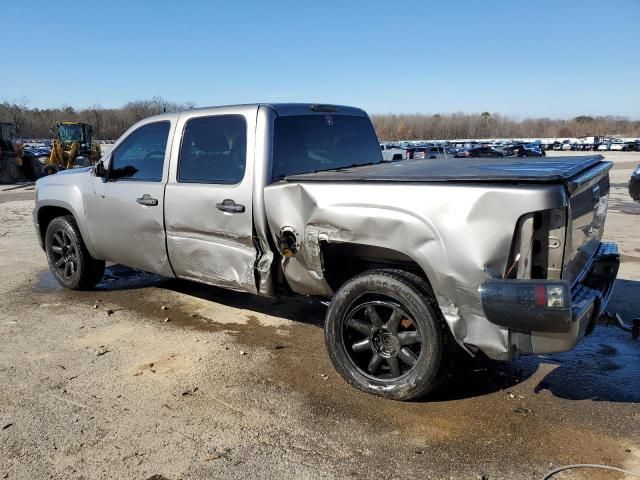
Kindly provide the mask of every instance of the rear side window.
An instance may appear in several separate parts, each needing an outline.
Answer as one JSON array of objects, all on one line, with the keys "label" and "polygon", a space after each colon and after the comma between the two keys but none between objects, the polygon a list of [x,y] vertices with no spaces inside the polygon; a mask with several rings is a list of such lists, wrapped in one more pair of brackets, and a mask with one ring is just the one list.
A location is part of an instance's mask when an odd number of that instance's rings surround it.
[{"label": "rear side window", "polygon": [[142,126],[127,137],[114,152],[110,163],[109,180],[118,180],[152,181],[157,182],[162,180],[164,161],[167,142],[170,126],[170,122],[159,122]]},{"label": "rear side window", "polygon": [[272,180],[278,180],[289,175],[378,163],[382,161],[381,148],[371,122],[368,117],[341,115],[304,115],[300,116],[286,116],[275,118]]},{"label": "rear side window", "polygon": [[239,183],[244,176],[246,161],[246,121],[242,115],[222,115],[196,118],[188,120],[185,126],[178,167],[178,181],[185,183],[200,183],[233,184]]}]

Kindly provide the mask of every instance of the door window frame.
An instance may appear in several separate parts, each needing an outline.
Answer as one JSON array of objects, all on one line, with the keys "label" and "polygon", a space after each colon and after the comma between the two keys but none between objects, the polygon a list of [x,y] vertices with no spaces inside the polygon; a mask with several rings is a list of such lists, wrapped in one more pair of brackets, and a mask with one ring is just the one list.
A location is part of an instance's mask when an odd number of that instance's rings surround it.
[{"label": "door window frame", "polygon": [[[107,182],[132,182],[163,183],[164,181],[167,162],[167,154],[171,150],[172,122],[168,119],[166,120],[161,120],[145,123],[129,133],[109,154],[110,159],[108,166],[107,173],[105,178]],[[130,137],[144,128],[153,125],[161,124],[164,123],[168,124],[167,139],[165,146],[164,156],[162,160],[161,176],[159,180],[128,178],[112,178],[111,176],[112,168],[114,163],[115,155],[122,146]]]},{"label": "door window frame", "polygon": [[[247,118],[241,113],[223,113],[215,115],[210,115],[196,116],[186,119],[182,129],[180,143],[178,151],[175,173],[176,177],[176,183],[179,184],[216,185],[231,187],[239,186],[245,179],[247,172],[249,149],[249,134]],[[180,178],[180,167],[182,159],[182,154],[186,131],[190,121],[213,118],[218,118],[220,117],[237,117],[241,118],[244,125],[245,133],[244,139],[245,143],[244,148],[245,152],[244,157],[244,165],[242,177],[236,183],[224,182],[224,183],[212,181],[196,180],[184,180]]]}]

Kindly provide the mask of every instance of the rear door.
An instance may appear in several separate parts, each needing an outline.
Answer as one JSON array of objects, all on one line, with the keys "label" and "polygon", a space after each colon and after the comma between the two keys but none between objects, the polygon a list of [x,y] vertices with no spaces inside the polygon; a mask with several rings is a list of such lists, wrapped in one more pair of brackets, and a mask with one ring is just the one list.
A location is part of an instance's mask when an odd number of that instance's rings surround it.
[{"label": "rear door", "polygon": [[235,107],[231,109],[215,109],[209,114],[195,112],[181,115],[177,130],[182,132],[182,139],[173,145],[171,175],[166,189],[165,210],[168,254],[176,276],[240,291],[257,292],[254,270],[257,254],[253,238],[253,164],[257,107]]},{"label": "rear door", "polygon": [[168,173],[169,143],[175,122],[165,120],[145,123],[133,131],[115,147],[114,151],[110,154],[106,181],[95,177],[94,186],[96,194],[91,202],[87,202],[89,228],[92,233],[92,240],[100,257],[113,262],[168,276],[173,276],[166,252],[163,211],[164,205],[164,190]]}]

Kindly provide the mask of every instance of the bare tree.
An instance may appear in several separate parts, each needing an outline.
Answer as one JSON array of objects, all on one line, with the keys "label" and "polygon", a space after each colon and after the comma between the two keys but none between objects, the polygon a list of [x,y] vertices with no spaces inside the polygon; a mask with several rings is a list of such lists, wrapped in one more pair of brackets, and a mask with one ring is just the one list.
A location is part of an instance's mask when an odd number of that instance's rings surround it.
[{"label": "bare tree", "polygon": [[[372,119],[379,138],[386,140],[477,138],[506,137],[526,137],[533,138],[617,135],[640,138],[640,121],[616,116],[598,116],[582,115],[569,120],[545,118],[526,118],[522,120],[515,120],[507,116],[486,111],[481,113],[419,114],[397,114],[373,115]],[[154,97],[147,100],[132,101],[120,108],[103,108],[99,104],[83,109],[76,109],[70,106],[53,109],[28,108],[28,101],[24,98],[0,103],[0,121],[8,121],[16,124],[18,135],[28,138],[48,138],[51,134],[51,127],[61,121],[80,121],[93,125],[95,138],[115,139],[137,121],[159,113],[186,110],[194,107],[194,103],[179,103],[168,101],[161,97]]]}]

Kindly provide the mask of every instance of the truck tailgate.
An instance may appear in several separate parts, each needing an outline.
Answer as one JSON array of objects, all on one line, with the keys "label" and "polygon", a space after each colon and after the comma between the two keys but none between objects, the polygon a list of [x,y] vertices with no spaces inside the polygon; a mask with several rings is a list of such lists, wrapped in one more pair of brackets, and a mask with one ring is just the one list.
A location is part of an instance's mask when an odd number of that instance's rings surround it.
[{"label": "truck tailgate", "polygon": [[589,262],[598,249],[603,233],[610,189],[609,172],[613,164],[609,162],[602,162],[596,166],[586,171],[567,182],[567,188],[570,196],[569,201],[569,225],[566,244],[563,278],[573,283],[578,280]]}]

